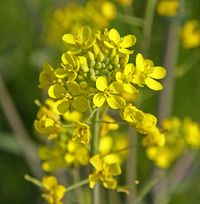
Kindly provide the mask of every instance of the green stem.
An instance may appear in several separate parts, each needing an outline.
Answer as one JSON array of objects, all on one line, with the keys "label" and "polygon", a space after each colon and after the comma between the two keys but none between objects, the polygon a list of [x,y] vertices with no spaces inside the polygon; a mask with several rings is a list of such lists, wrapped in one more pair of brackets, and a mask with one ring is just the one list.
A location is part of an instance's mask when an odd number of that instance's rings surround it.
[{"label": "green stem", "polygon": [[89,183],[89,180],[87,179],[85,179],[83,180],[68,187],[67,188],[67,192],[69,192],[76,189]]},{"label": "green stem", "polygon": [[24,177],[25,179],[26,180],[32,183],[41,188],[43,188],[42,182],[37,179],[30,176],[26,174]]},{"label": "green stem", "polygon": [[96,111],[93,116],[94,116],[93,119],[93,132],[92,147],[92,155],[94,155],[98,153],[99,136],[99,122],[98,124],[99,118],[99,110],[96,110]]},{"label": "green stem", "polygon": [[147,58],[150,46],[151,39],[152,33],[152,29],[154,18],[154,13],[157,2],[157,0],[149,0],[147,1],[147,5],[146,7],[144,20],[143,33],[143,39],[142,43],[141,47],[142,45],[142,50],[144,54]]},{"label": "green stem", "polygon": [[[94,115],[93,120],[93,134],[92,147],[91,151],[92,149],[92,155],[94,155],[98,153],[99,137],[99,123],[96,121],[99,121],[99,110],[98,108]],[[95,186],[94,190],[93,191],[93,204],[100,204],[100,187],[98,182]]]},{"label": "green stem", "polygon": [[142,27],[144,23],[143,19],[129,15],[125,14],[118,13],[117,16],[117,20],[122,21],[122,22],[127,23],[128,20],[128,24],[135,26]]}]

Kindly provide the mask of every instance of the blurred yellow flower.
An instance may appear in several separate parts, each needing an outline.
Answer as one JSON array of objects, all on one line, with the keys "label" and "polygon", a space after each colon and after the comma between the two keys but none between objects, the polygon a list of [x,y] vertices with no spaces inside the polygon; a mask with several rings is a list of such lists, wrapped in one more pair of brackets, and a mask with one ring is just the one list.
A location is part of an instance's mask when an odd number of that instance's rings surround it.
[{"label": "blurred yellow flower", "polygon": [[160,0],[157,5],[157,11],[159,15],[164,16],[172,17],[176,15],[180,6],[180,0]]},{"label": "blurred yellow flower", "polygon": [[192,48],[200,46],[200,22],[197,20],[189,20],[183,25],[181,33],[183,47],[186,48]]},{"label": "blurred yellow flower", "polygon": [[43,177],[42,181],[42,185],[43,185],[45,191],[42,195],[43,198],[50,204],[63,204],[63,202],[61,202],[62,197],[63,198],[66,191],[66,189],[63,185],[59,185],[55,177],[51,176],[45,176],[47,177]]}]

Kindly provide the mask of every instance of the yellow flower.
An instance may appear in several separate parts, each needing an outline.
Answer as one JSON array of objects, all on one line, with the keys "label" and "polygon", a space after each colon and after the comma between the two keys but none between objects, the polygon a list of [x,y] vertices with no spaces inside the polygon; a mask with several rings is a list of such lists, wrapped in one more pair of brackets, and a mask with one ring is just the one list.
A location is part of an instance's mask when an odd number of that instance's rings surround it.
[{"label": "yellow flower", "polygon": [[195,148],[199,148],[200,146],[200,128],[198,123],[191,120],[192,119],[186,118],[185,118],[183,122],[183,131],[185,135],[185,138],[186,142],[190,147]]},{"label": "yellow flower", "polygon": [[120,35],[116,29],[111,29],[108,33],[108,40],[105,40],[104,43],[107,47],[113,49],[113,48],[117,49],[120,53],[125,54],[131,54],[134,52],[127,49],[128,48],[129,48],[133,46],[136,42],[136,39],[134,35],[128,35],[122,38],[121,39]]},{"label": "yellow flower", "polygon": [[51,139],[55,137],[62,131],[62,127],[60,121],[56,121],[53,119],[45,115],[44,116],[40,118],[35,120],[34,122],[34,126],[37,131],[42,134],[47,135],[48,135],[49,139]]},{"label": "yellow flower", "polygon": [[104,1],[102,2],[101,11],[103,15],[106,19],[111,20],[115,18],[116,14],[116,12],[117,12],[115,7],[113,3],[109,1]]},{"label": "yellow flower", "polygon": [[200,25],[199,21],[195,20],[190,20],[186,22],[183,26],[181,34],[183,47],[186,48],[192,48],[200,46]]},{"label": "yellow flower", "polygon": [[180,0],[160,0],[158,3],[157,7],[157,11],[159,15],[164,16],[172,17],[176,15],[180,6]]},{"label": "yellow flower", "polygon": [[43,185],[45,191],[42,195],[43,198],[50,204],[63,204],[63,202],[61,202],[62,197],[63,198],[66,191],[66,189],[63,185],[59,185],[55,177],[51,176],[45,176],[47,177],[43,177],[42,181],[42,185]]},{"label": "yellow flower", "polygon": [[78,122],[77,123],[76,121],[75,126],[72,136],[72,140],[78,142],[85,144],[88,144],[90,140],[90,129],[88,125],[84,123]]},{"label": "yellow flower", "polygon": [[136,57],[136,72],[135,76],[133,80],[134,83],[140,86],[144,86],[146,84],[150,89],[155,90],[159,90],[163,89],[163,87],[160,83],[153,79],[160,79],[164,78],[166,74],[166,70],[164,67],[158,66],[154,66],[153,62],[151,60],[145,59],[143,58],[142,54],[138,53]]},{"label": "yellow flower", "polygon": [[121,72],[117,72],[116,75],[116,80],[119,82],[123,83],[124,87],[124,90],[129,93],[134,94],[132,93],[136,93],[139,91],[131,84],[134,83],[133,78],[134,80],[135,69],[133,64],[131,63],[129,64],[127,64],[124,69],[123,73]]},{"label": "yellow flower", "polygon": [[101,92],[94,95],[93,100],[94,105],[98,107],[102,107],[106,101],[111,108],[114,109],[118,109],[122,108],[125,104],[125,100],[121,97],[119,95],[122,90],[123,90],[122,85],[118,82],[112,82],[108,87],[108,83],[106,78],[102,76],[100,76],[96,81],[96,88]]},{"label": "yellow flower", "polygon": [[166,142],[166,138],[164,133],[161,133],[159,129],[155,126],[152,126],[148,131],[146,136],[142,139],[144,140],[142,141],[144,146],[155,146],[153,145],[162,147],[164,146]]},{"label": "yellow flower", "polygon": [[54,70],[48,63],[44,63],[42,69],[43,69],[40,74],[39,77],[39,81],[40,83],[39,88],[43,88],[48,89],[49,87],[57,82],[57,79],[55,75]]},{"label": "yellow flower", "polygon": [[88,108],[88,101],[86,97],[83,94],[79,85],[78,85],[75,81],[70,83],[67,86],[67,88],[63,86],[65,85],[60,84],[56,84],[49,87],[48,91],[48,95],[52,98],[57,100],[54,104],[58,112],[58,113],[63,114],[65,113],[72,108],[80,112],[85,112]]},{"label": "yellow flower", "polygon": [[82,51],[86,51],[88,49],[95,43],[95,39],[90,28],[91,27],[85,26],[81,28],[80,29],[75,37],[73,34],[64,34],[62,38],[64,43],[66,44],[68,48],[70,53],[77,54],[81,53]]},{"label": "yellow flower", "polygon": [[64,140],[60,140],[60,138],[58,138],[53,145],[46,147],[48,146],[42,146],[39,150],[39,157],[42,161],[42,169],[47,172],[51,172],[64,168],[73,166],[74,167],[78,167],[81,165],[87,165],[89,161],[89,152],[86,146],[85,145],[74,142],[70,139]]},{"label": "yellow flower", "polygon": [[106,163],[101,157],[99,154],[97,154],[90,159],[90,162],[95,169],[94,173],[90,174],[89,177],[89,182],[90,188],[94,188],[95,184],[99,181],[100,181],[104,184],[103,185],[105,188],[114,189],[117,187],[117,182],[113,177],[121,174],[121,170],[119,164],[117,163],[112,163],[112,161],[110,161],[110,164]]}]

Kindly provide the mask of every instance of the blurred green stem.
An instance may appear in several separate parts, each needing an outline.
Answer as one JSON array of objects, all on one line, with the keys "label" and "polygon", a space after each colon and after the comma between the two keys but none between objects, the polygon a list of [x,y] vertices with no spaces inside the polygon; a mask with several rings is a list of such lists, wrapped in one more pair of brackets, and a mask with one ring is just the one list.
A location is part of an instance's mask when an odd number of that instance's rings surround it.
[{"label": "blurred green stem", "polygon": [[[99,124],[101,123],[98,123],[99,119],[99,110],[98,108],[94,115],[93,120],[93,131],[92,146],[91,151],[92,149],[92,155],[94,155],[98,153],[99,137]],[[97,183],[94,188],[93,193],[93,204],[100,204],[100,187],[99,183]]]},{"label": "blurred green stem", "polygon": [[[180,19],[176,18],[172,20],[171,19],[169,26],[166,44],[166,48],[164,62],[164,67],[166,67],[167,71],[167,75],[163,82],[164,89],[161,91],[159,100],[158,111],[158,120],[159,122],[163,120],[165,118],[171,116],[172,112],[173,95],[174,83],[174,70],[176,66],[178,56],[179,44],[179,20]],[[168,175],[166,174],[166,176],[155,186],[154,191],[154,204],[158,204],[162,203],[163,204],[168,203],[169,196],[168,179]],[[167,173],[163,171],[158,169],[154,171],[155,175],[157,174],[163,173]]]},{"label": "blurred green stem", "polygon": [[[133,128],[131,127],[129,127],[129,133],[128,135],[129,143],[132,147],[129,151],[129,155],[127,160],[126,171],[126,182],[127,186],[131,186],[132,183],[137,180],[137,145],[137,134]],[[134,204],[137,196],[137,191],[136,186],[132,186],[134,187],[130,187],[130,192],[127,196],[127,204]]]},{"label": "blurred green stem", "polygon": [[141,27],[143,26],[144,22],[142,18],[140,18],[133,16],[125,14],[119,13],[117,13],[117,20],[122,21],[120,22],[128,23],[129,25]]},{"label": "blurred green stem", "polygon": [[37,157],[36,150],[36,146],[31,139],[31,137],[27,131],[19,114],[6,87],[3,79],[1,75],[0,76],[0,103],[2,107],[2,109],[10,125],[14,132],[21,151],[25,159],[31,170],[36,177],[41,177],[43,174],[40,165],[40,163]]},{"label": "blurred green stem", "polygon": [[148,54],[150,46],[152,33],[152,30],[154,18],[155,9],[157,2],[157,0],[147,0],[147,3],[145,13],[144,19],[143,32],[143,39],[142,43],[141,48],[145,57],[148,57]]}]

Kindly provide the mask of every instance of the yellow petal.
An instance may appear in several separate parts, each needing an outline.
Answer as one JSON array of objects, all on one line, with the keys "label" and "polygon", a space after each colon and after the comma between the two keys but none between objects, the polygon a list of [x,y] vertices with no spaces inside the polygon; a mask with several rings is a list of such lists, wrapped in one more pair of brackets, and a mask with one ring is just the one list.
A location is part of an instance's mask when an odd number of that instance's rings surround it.
[{"label": "yellow petal", "polygon": [[134,64],[130,63],[126,65],[124,71],[124,75],[128,76],[133,74],[134,72]]},{"label": "yellow petal", "polygon": [[94,188],[95,184],[98,182],[98,178],[96,174],[90,174],[89,177],[89,184],[90,188]]},{"label": "yellow petal", "polygon": [[58,99],[59,98],[63,98],[66,92],[66,89],[60,84],[56,84],[51,86],[50,86],[48,90],[48,95],[52,98]]},{"label": "yellow petal", "polygon": [[136,37],[133,35],[129,35],[125,36],[123,40],[120,44],[120,47],[127,48],[132,47],[136,42]]},{"label": "yellow petal", "polygon": [[124,84],[124,90],[128,93],[137,93],[138,91],[134,86],[129,83],[128,84]]},{"label": "yellow petal", "polygon": [[139,71],[144,71],[145,67],[144,59],[142,55],[143,54],[138,53],[140,54],[137,54],[136,59],[136,66]]},{"label": "yellow petal", "polygon": [[112,178],[106,179],[107,180],[103,182],[104,187],[110,189],[115,189],[117,187],[117,183],[115,179],[111,177]]},{"label": "yellow petal", "polygon": [[164,89],[163,88],[163,87],[160,83],[153,79],[149,77],[146,79],[145,80],[145,84],[151,89],[156,91]]},{"label": "yellow petal", "polygon": [[109,87],[109,92],[113,93],[117,93],[115,94],[120,93],[124,91],[124,88],[123,83],[116,81],[115,81],[111,83]]},{"label": "yellow petal", "polygon": [[55,195],[56,199],[61,200],[63,198],[66,191],[66,188],[63,186],[62,185],[58,185],[56,189],[55,190]]},{"label": "yellow petal", "polygon": [[121,174],[121,169],[119,164],[117,163],[113,163],[109,165],[109,169],[108,170],[110,174],[115,176]]},{"label": "yellow petal", "polygon": [[95,96],[93,98],[93,102],[95,106],[99,107],[103,106],[104,102],[105,102],[105,98],[103,94],[101,93],[97,93],[99,94],[95,94]]},{"label": "yellow petal", "polygon": [[67,70],[60,68],[59,68],[55,70],[55,73],[56,77],[57,77],[61,79],[66,77],[68,73]]},{"label": "yellow petal", "polygon": [[101,171],[103,167],[103,163],[101,158],[99,154],[98,154],[94,156],[90,159],[90,163],[94,166],[96,170]]},{"label": "yellow petal", "polygon": [[77,96],[76,98],[75,96],[72,102],[72,106],[78,111],[81,112],[85,112],[88,108],[88,101],[86,97],[82,96]]},{"label": "yellow petal", "polygon": [[127,54],[128,54],[128,55],[133,53],[134,51],[133,50],[129,50],[125,48],[120,48],[118,49],[120,53]]},{"label": "yellow petal", "polygon": [[78,95],[80,92],[80,88],[78,84],[74,81],[70,83],[69,82],[68,89],[70,91],[71,95]]},{"label": "yellow petal", "polygon": [[111,95],[107,97],[106,100],[109,106],[113,109],[119,109],[124,107],[125,105],[125,101],[122,97],[114,95]]},{"label": "yellow petal", "polygon": [[70,105],[70,101],[62,100],[60,100],[54,103],[54,104],[57,111],[62,114],[66,113],[69,109]]},{"label": "yellow petal", "polygon": [[166,73],[166,69],[165,68],[160,66],[157,66],[153,68],[154,70],[152,71],[154,72],[148,75],[149,76],[155,79],[161,79],[165,77]]},{"label": "yellow petal", "polygon": [[101,76],[97,78],[96,83],[96,88],[101,91],[103,92],[107,87],[108,89],[108,85],[107,80],[105,77]]},{"label": "yellow petal", "polygon": [[57,179],[56,181],[55,177],[51,176],[45,176],[44,178],[43,176],[42,183],[43,185],[46,190],[50,190],[56,186],[57,184]]},{"label": "yellow petal", "polygon": [[120,36],[117,30],[116,29],[112,29],[109,31],[109,35],[108,35],[110,40],[112,41],[116,44],[118,44],[120,40]]},{"label": "yellow petal", "polygon": [[124,78],[122,73],[121,72],[117,72],[116,75],[116,80],[120,82],[123,82]]},{"label": "yellow petal", "polygon": [[67,44],[70,44],[75,45],[76,43],[74,36],[71,34],[65,34],[62,36],[62,40]]}]

